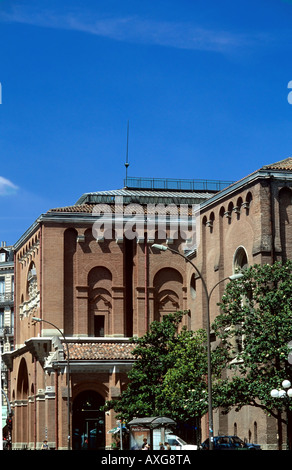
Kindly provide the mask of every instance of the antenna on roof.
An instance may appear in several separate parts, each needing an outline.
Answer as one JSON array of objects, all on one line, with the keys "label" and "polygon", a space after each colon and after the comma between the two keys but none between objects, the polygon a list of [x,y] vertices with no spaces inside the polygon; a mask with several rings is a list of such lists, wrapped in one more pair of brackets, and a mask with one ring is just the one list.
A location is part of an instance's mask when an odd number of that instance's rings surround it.
[{"label": "antenna on roof", "polygon": [[128,152],[129,136],[129,121],[128,119],[127,128],[127,141],[126,156],[126,160],[125,164],[126,170],[126,175],[125,186],[127,187],[128,170],[129,165],[128,160]]}]

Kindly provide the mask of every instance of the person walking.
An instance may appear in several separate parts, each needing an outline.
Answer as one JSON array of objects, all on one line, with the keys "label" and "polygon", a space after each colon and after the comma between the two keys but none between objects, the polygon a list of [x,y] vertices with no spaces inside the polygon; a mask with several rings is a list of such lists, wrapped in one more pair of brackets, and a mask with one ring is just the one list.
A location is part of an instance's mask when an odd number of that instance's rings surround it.
[{"label": "person walking", "polygon": [[48,445],[47,440],[44,440],[42,445],[41,450],[49,450],[49,449]]}]

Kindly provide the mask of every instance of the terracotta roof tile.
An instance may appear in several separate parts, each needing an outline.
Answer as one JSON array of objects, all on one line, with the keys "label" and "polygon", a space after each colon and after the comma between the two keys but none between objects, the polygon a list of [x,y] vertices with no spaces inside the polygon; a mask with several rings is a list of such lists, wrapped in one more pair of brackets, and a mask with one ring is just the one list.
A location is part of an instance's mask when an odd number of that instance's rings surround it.
[{"label": "terracotta roof tile", "polygon": [[67,206],[63,207],[53,208],[48,211],[48,213],[57,212],[68,213],[72,212],[73,213],[92,213],[95,204],[83,204],[81,205],[77,205]]},{"label": "terracotta roof tile", "polygon": [[[93,210],[96,204],[84,204],[78,205],[69,206],[54,208],[50,209],[47,213],[51,214],[54,213],[78,213],[91,214],[94,216],[95,214]],[[124,206],[111,204],[107,204],[105,214],[110,206],[112,213],[124,213],[127,209],[126,203]],[[181,210],[180,206],[173,204],[166,207],[166,215],[175,215],[180,214]],[[190,216],[194,215],[194,210],[189,204],[188,209],[188,215]],[[147,213],[147,206],[141,204],[145,216]],[[128,215],[135,215],[133,211]],[[141,215],[138,211],[136,215]],[[185,212],[183,212],[184,217],[185,216]],[[185,211],[185,208],[181,209]],[[102,205],[100,203],[99,207]],[[102,212],[99,213],[102,215]],[[161,208],[158,210],[162,210]]]},{"label": "terracotta roof tile", "polygon": [[262,168],[264,169],[279,170],[292,171],[292,157],[288,157],[290,158],[287,158],[278,162],[270,164],[271,165],[266,165]]},{"label": "terracotta roof tile", "polygon": [[[135,360],[132,352],[134,348],[134,345],[130,343],[120,342],[106,342],[100,341],[102,342],[82,343],[69,343],[69,352],[71,360],[114,360]],[[66,353],[66,347],[64,352]]]}]

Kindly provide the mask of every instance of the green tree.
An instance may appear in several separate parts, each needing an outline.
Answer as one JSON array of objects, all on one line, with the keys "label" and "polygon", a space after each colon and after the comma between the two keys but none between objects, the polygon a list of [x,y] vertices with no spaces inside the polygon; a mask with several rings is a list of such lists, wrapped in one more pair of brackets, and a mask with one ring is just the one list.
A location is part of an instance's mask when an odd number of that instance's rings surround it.
[{"label": "green tree", "polygon": [[119,399],[108,401],[105,408],[115,410],[119,417],[128,421],[134,417],[153,416],[169,416],[178,423],[183,422],[193,421],[194,417],[199,417],[207,411],[207,383],[206,379],[207,367],[206,333],[202,330],[195,332],[189,331],[184,327],[178,328],[185,312],[178,312],[163,317],[161,322],[154,321],[150,326],[149,330],[143,337],[132,340],[135,346],[133,353],[135,362],[128,376],[129,382]]},{"label": "green tree", "polygon": [[[165,410],[169,409],[173,410],[173,414],[178,422],[182,421],[186,422],[194,416],[201,418],[208,410],[208,402],[207,379],[208,370],[207,361],[207,335],[205,330],[199,330],[195,332],[187,330],[183,330],[173,348],[171,353],[172,361],[172,365],[165,374],[163,385],[163,398],[162,402]],[[221,348],[217,348],[211,355],[212,371],[214,385],[220,376],[226,361],[224,357],[225,350],[222,352]]]},{"label": "green tree", "polygon": [[259,407],[273,416],[278,417],[277,409],[284,411],[285,405],[283,401],[271,398],[270,393],[273,388],[279,388],[283,380],[291,377],[291,367],[288,359],[290,350],[288,345],[292,339],[292,261],[282,264],[278,262],[272,265],[255,265],[244,271],[244,277],[227,285],[220,307],[222,313],[217,316],[213,325],[216,336],[221,342],[221,348],[225,350],[226,365],[229,370],[226,378],[216,385],[214,392],[215,406],[223,406],[226,412],[234,405],[238,411],[245,405]]}]

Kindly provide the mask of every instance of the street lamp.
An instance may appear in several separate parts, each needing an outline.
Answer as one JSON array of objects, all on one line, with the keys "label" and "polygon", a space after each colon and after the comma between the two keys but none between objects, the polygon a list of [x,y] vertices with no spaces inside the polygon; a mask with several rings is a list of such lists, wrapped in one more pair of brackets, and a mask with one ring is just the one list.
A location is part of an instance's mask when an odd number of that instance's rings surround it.
[{"label": "street lamp", "polygon": [[210,323],[210,301],[211,295],[217,285],[222,282],[228,279],[233,280],[243,277],[243,274],[239,273],[225,278],[216,283],[209,293],[207,287],[205,280],[197,267],[191,260],[181,253],[165,245],[153,244],[152,247],[162,251],[168,250],[174,253],[179,255],[192,265],[192,266],[196,271],[201,279],[206,296],[207,302],[207,313],[206,317],[207,321],[207,351],[208,373],[208,409],[209,431],[209,450],[213,450],[213,417],[212,394],[212,386],[211,363],[211,346]]},{"label": "street lamp", "polygon": [[67,434],[68,434],[67,438],[68,440],[67,444],[67,448],[69,451],[71,447],[70,444],[70,368],[69,349],[68,342],[67,342],[63,332],[54,324],[46,320],[36,317],[32,317],[32,320],[36,322],[44,322],[49,324],[59,331],[59,332],[63,338],[67,348],[67,423],[68,429]]},{"label": "street lamp", "polygon": [[287,418],[287,426],[286,435],[287,445],[287,449],[288,451],[290,447],[289,443],[288,428],[288,420],[289,402],[289,398],[292,398],[292,393],[291,382],[287,379],[282,382],[282,386],[283,388],[279,390],[275,389],[271,390],[270,394],[272,398],[279,398],[285,401]]}]

